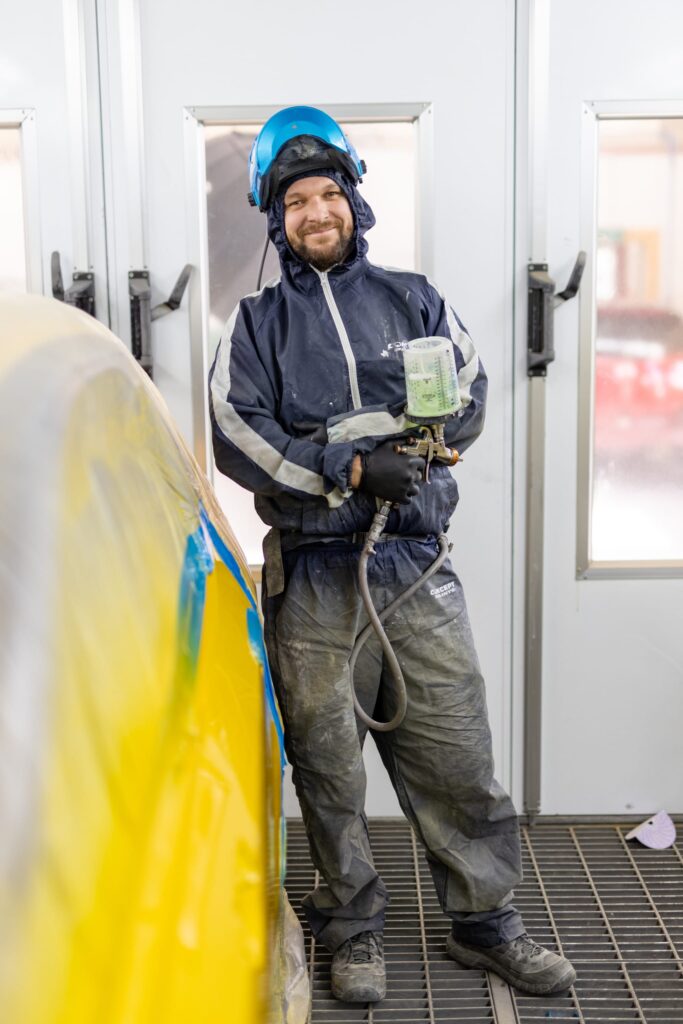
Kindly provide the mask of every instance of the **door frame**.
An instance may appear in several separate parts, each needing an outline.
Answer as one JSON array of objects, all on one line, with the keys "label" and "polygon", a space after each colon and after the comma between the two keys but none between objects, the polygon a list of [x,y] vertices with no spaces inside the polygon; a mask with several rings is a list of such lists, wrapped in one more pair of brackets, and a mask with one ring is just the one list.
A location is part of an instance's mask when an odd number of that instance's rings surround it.
[{"label": "door frame", "polygon": [[545,378],[530,379],[527,374],[527,338],[528,264],[547,262],[547,152],[549,83],[550,0],[515,0],[516,26],[515,55],[514,221],[513,322],[514,375],[513,379],[512,556],[512,611],[511,794],[518,810],[532,820],[540,809],[542,754],[542,710],[545,469]]}]

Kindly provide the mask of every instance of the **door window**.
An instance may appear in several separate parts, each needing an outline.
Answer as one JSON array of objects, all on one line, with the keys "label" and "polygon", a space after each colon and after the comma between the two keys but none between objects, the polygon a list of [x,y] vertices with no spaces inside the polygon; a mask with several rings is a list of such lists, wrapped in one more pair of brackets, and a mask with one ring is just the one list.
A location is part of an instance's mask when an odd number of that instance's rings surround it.
[{"label": "door window", "polygon": [[592,463],[590,537],[591,561],[603,562],[683,560],[683,521],[681,498],[683,494],[683,118],[640,118],[597,119],[597,208]]},{"label": "door window", "polygon": [[26,254],[21,149],[21,128],[17,126],[0,126],[0,226],[0,290],[27,291],[26,262]]}]

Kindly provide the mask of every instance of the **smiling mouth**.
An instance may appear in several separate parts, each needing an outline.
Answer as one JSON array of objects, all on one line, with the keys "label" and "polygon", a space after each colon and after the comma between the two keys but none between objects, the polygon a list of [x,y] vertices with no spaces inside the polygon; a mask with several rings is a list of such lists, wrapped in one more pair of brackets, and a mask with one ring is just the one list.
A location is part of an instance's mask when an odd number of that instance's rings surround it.
[{"label": "smiling mouth", "polygon": [[304,237],[308,237],[326,234],[330,232],[338,229],[336,225],[331,225],[330,227],[312,230],[305,233]]}]

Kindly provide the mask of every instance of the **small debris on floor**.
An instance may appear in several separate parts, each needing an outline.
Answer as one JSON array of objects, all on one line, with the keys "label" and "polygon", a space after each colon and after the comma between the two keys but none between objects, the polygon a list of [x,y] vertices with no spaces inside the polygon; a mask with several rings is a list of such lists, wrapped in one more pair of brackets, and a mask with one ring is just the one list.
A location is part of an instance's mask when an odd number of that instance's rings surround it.
[{"label": "small debris on floor", "polygon": [[643,845],[652,849],[662,850],[671,847],[676,839],[676,829],[673,821],[665,811],[660,811],[627,833],[626,840],[636,839]]}]

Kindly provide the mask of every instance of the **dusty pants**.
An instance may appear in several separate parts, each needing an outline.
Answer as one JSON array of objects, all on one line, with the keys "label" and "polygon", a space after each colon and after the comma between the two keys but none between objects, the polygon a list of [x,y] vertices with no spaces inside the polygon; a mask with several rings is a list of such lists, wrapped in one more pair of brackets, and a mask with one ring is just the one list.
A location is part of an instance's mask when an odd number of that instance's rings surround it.
[{"label": "dusty pants", "polygon": [[[457,937],[487,945],[510,940],[525,931],[519,915],[511,905],[512,889],[521,877],[518,821],[512,802],[494,778],[484,687],[472,638],[462,588],[448,560],[439,571],[385,622],[385,629],[401,664],[408,692],[408,710],[402,725],[392,733],[372,733],[403,810],[425,848],[441,907],[453,920]],[[347,664],[356,637],[367,621],[356,578],[360,546],[341,541],[297,548],[285,555],[285,592],[269,599],[266,579],[264,613],[269,660],[285,724],[285,742],[313,859],[322,883],[303,901],[315,937],[333,951],[346,939],[366,929],[381,930],[389,893],[374,866],[364,809],[366,782],[362,751],[367,729],[355,718]],[[376,607],[381,610],[410,585],[437,556],[437,542],[396,539],[379,543],[369,562],[369,583]],[[379,644],[373,634],[357,662],[354,682],[363,708],[374,717],[385,720],[392,715],[391,689]]]}]

